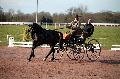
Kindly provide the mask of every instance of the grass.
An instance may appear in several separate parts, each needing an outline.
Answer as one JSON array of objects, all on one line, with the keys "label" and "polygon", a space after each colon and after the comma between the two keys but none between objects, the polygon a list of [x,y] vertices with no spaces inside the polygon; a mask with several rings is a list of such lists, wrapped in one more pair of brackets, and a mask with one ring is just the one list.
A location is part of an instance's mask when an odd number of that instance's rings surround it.
[{"label": "grass", "polygon": [[5,26],[0,26],[0,39],[1,37],[0,41],[3,41],[1,42],[0,43],[0,45],[7,45],[8,43],[7,39],[7,35],[11,35],[14,36],[16,41],[21,41],[22,39],[23,29],[27,26],[23,26],[9,25],[3,25]]},{"label": "grass", "polygon": [[[120,32],[119,34],[120,30],[120,27],[95,27],[95,30],[91,38],[95,38],[96,39],[101,43],[103,48],[108,48],[106,49],[112,48],[110,47],[114,44],[120,44]],[[15,37],[15,41],[22,41],[22,36],[24,29],[24,28],[28,28],[28,26],[26,25],[20,25],[22,26],[18,25],[0,25],[0,39],[1,43],[0,41],[0,46],[3,45],[8,45],[8,43],[7,38],[6,40],[7,35],[11,35]],[[67,32],[68,31],[70,30],[64,27],[62,28],[64,29],[58,29],[62,27],[60,27],[55,28],[57,29],[63,33]],[[47,30],[48,29],[53,29],[56,27],[52,26],[48,26]],[[44,28],[46,28],[46,26],[41,26]]]},{"label": "grass", "polygon": [[110,47],[114,44],[119,44],[120,46],[120,32],[119,34],[120,30],[120,27],[97,27],[96,26],[95,31],[93,35],[93,39],[94,38],[98,39],[100,43],[101,43],[104,48],[112,48]]}]

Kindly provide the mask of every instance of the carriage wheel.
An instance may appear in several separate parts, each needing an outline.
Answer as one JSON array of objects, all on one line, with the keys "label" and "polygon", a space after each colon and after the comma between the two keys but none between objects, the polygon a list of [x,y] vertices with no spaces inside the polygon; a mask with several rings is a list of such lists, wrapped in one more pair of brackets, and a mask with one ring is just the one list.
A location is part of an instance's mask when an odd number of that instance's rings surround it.
[{"label": "carriage wheel", "polygon": [[87,49],[86,53],[87,51],[87,56],[89,59],[90,60],[94,61],[98,59],[100,57],[101,47],[100,43],[95,39],[91,39],[88,43],[86,47]]},{"label": "carriage wheel", "polygon": [[75,59],[73,55],[74,51],[75,50],[70,47],[67,47],[66,53],[69,59],[74,60]]},{"label": "carriage wheel", "polygon": [[74,52],[73,54],[75,59],[78,60],[82,60],[84,57],[85,52],[84,45],[76,45],[76,49],[75,47]]}]

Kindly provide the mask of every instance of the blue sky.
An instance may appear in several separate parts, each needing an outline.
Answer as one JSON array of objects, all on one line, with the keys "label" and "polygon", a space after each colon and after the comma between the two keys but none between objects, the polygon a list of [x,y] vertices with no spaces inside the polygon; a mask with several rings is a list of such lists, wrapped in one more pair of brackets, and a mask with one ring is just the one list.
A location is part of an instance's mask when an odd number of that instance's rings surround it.
[{"label": "blue sky", "polygon": [[[39,12],[43,11],[53,13],[57,12],[58,13],[65,13],[67,9],[69,9],[71,7],[75,6],[75,7],[83,5],[83,6],[87,6],[88,10],[88,12],[98,12],[103,10],[107,10],[114,11],[114,12],[119,11],[120,13],[120,0],[37,0],[39,1],[39,5],[38,10]],[[31,13],[36,11],[36,0],[0,0],[0,6],[5,10],[3,11],[7,11],[12,8],[12,10],[13,8],[16,12],[18,9],[25,13]]]}]

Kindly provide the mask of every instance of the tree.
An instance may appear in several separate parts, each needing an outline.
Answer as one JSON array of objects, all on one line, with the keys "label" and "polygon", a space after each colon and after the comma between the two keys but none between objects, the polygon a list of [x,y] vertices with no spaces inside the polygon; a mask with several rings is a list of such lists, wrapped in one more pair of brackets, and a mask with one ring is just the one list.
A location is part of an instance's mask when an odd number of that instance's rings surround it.
[{"label": "tree", "polygon": [[6,21],[6,17],[4,11],[3,13],[3,9],[0,5],[0,22]]},{"label": "tree", "polygon": [[119,17],[114,17],[116,14],[114,12],[108,11],[102,11],[94,14],[95,18],[96,23],[97,22],[98,22],[102,23],[100,22],[105,23],[111,23],[116,22],[115,19]]},{"label": "tree", "polygon": [[38,21],[44,23],[53,23],[53,20],[51,14],[48,12],[42,12],[38,13]]},{"label": "tree", "polygon": [[66,21],[65,18],[66,15],[62,13],[58,14],[59,13],[54,13],[53,16],[53,22],[56,23],[62,23]]},{"label": "tree", "polygon": [[116,23],[120,23],[120,12],[113,13],[114,15],[113,14],[113,18],[112,22]]},{"label": "tree", "polygon": [[14,19],[14,13],[15,15],[14,9],[9,9],[8,13],[9,17],[9,21],[12,21],[10,22],[14,21],[13,17]]},{"label": "tree", "polygon": [[86,21],[85,20],[85,13],[87,13],[87,9],[88,11],[87,6],[84,6],[82,5],[77,7],[72,7],[68,9],[67,10],[67,16],[70,18],[67,20],[72,19],[72,21],[77,13],[79,15],[82,16],[80,20],[82,22]]},{"label": "tree", "polygon": [[21,10],[17,10],[17,21],[23,22],[24,20],[24,14]]}]

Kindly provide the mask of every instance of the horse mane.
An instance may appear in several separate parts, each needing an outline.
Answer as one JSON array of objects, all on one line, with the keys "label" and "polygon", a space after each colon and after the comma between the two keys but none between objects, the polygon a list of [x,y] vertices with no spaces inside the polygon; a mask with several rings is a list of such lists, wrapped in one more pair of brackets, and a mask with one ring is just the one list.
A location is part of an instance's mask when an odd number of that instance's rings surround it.
[{"label": "horse mane", "polygon": [[41,26],[36,23],[33,23],[33,28],[35,28],[37,30],[44,30]]}]

